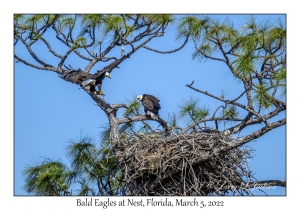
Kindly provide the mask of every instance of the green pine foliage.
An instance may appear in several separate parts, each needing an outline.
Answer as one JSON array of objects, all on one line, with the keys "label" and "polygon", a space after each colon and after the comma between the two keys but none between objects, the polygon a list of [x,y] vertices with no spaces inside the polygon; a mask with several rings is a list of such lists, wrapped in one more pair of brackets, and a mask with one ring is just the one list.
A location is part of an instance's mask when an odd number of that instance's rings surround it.
[{"label": "green pine foliage", "polygon": [[76,172],[69,170],[62,162],[58,161],[51,160],[47,158],[41,163],[34,166],[28,166],[24,169],[23,173],[25,177],[25,184],[24,188],[27,193],[36,195],[55,196],[65,195],[70,195],[71,193],[69,188],[76,175]]},{"label": "green pine foliage", "polygon": [[128,101],[128,103],[127,107],[128,107],[123,114],[124,117],[135,115],[139,114],[141,111],[141,102],[139,102],[136,98],[135,96],[134,99],[132,101]]},{"label": "green pine foliage", "polygon": [[200,99],[193,97],[188,98],[190,99],[184,100],[183,100],[179,106],[179,108],[178,117],[185,120],[188,124],[196,122],[205,118],[209,115],[209,108],[205,106],[200,107],[199,104]]}]

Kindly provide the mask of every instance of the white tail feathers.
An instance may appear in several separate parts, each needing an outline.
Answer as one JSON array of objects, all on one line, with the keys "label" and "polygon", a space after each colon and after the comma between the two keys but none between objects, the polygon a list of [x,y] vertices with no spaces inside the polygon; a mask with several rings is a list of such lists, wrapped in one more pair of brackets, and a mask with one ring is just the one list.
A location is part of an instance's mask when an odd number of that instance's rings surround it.
[{"label": "white tail feathers", "polygon": [[158,120],[158,116],[153,113],[149,111],[147,111],[146,115],[150,116],[152,119],[157,120]]}]

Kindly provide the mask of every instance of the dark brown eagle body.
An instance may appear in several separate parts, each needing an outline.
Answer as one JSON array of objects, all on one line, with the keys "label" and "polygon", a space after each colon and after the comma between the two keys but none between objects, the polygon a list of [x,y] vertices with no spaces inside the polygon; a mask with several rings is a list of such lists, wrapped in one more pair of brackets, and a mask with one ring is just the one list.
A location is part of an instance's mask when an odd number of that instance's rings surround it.
[{"label": "dark brown eagle body", "polygon": [[96,86],[97,86],[99,91],[102,90],[102,82],[105,77],[105,73],[107,72],[104,71],[100,71],[98,72],[92,76],[93,77],[91,78],[96,80],[95,85]]},{"label": "dark brown eagle body", "polygon": [[[160,100],[155,97],[155,96],[147,94],[144,94],[137,97],[140,102],[141,100],[143,107],[144,105],[144,110],[146,114],[146,115],[150,115],[150,117],[154,119],[158,119],[159,114],[158,112],[161,107],[159,103]],[[154,116],[152,115],[153,113],[154,115]]]}]

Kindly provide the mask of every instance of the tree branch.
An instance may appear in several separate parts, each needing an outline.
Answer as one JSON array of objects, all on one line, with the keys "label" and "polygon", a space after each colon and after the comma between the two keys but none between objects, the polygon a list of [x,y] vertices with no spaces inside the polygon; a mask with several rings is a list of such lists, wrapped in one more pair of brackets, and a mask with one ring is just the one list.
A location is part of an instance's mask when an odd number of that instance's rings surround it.
[{"label": "tree branch", "polygon": [[48,42],[41,36],[39,39],[43,41],[51,53],[55,56],[59,58],[63,59],[63,56],[60,55],[54,51],[49,43],[50,42]]},{"label": "tree branch", "polygon": [[277,186],[286,187],[286,181],[278,180],[266,180],[264,181],[249,182],[241,183],[242,187],[246,187],[247,189],[254,188],[252,189],[259,188],[257,189],[264,188],[262,189],[266,188],[269,188],[271,186]]},{"label": "tree branch", "polygon": [[262,136],[268,132],[276,128],[286,124],[286,118],[283,119],[276,122],[270,123],[269,126],[266,126],[246,136],[241,138],[237,141],[233,143],[231,143],[231,145],[227,147],[228,146],[220,148],[219,148],[215,150],[214,154],[220,154],[221,152],[225,152],[229,150],[243,145],[249,142]]},{"label": "tree branch", "polygon": [[178,48],[173,50],[167,51],[163,51],[157,50],[153,48],[147,47],[149,46],[142,46],[142,47],[151,51],[153,51],[159,53],[166,54],[170,54],[178,51],[184,47],[188,41],[189,37],[189,35],[187,35],[185,40],[183,44]]},{"label": "tree branch", "polygon": [[46,64],[46,63],[39,59],[33,51],[32,49],[26,41],[15,31],[15,37],[16,35],[18,39],[20,39],[25,46],[32,57],[39,63],[45,67],[54,67],[49,64]]},{"label": "tree branch", "polygon": [[159,117],[158,116],[158,120],[155,120],[150,117],[146,115],[134,115],[136,116],[131,116],[123,118],[119,118],[118,120],[118,124],[122,124],[130,122],[134,122],[146,120],[150,120],[159,122],[166,131],[168,131],[168,127],[166,122],[162,119]]},{"label": "tree branch", "polygon": [[263,122],[267,125],[268,123],[265,118],[258,113],[253,110],[254,109],[249,108],[242,104],[235,102],[236,99],[232,101],[230,100],[226,100],[219,97],[215,96],[211,94],[206,91],[198,90],[200,89],[195,88],[188,84],[186,84],[186,86],[196,91],[204,94],[211,97],[223,102],[227,104],[232,104],[237,106],[255,115],[259,118],[262,119]]},{"label": "tree branch", "polygon": [[43,66],[38,66],[28,62],[22,59],[15,54],[14,53],[14,57],[20,62],[24,63],[24,64],[37,69],[43,70],[47,70],[56,72],[61,74],[62,72],[62,70],[57,69],[51,66],[52,67],[48,66],[47,67]]},{"label": "tree branch", "polygon": [[198,124],[204,122],[219,120],[223,120],[236,121],[241,121],[244,119],[234,118],[224,118],[220,117],[220,118],[213,117],[211,118],[203,119],[196,122],[188,126],[187,128],[183,129],[181,133],[179,134],[183,134],[185,133],[192,128]]},{"label": "tree branch", "polygon": [[114,109],[124,108],[128,108],[126,104],[113,104],[110,106]]},{"label": "tree branch", "polygon": [[[244,128],[250,125],[252,125],[257,124],[262,122],[262,120],[258,118],[250,119],[250,116],[248,120],[247,118],[249,117],[247,116],[244,121],[240,124],[239,124],[227,129],[228,130],[229,130],[231,134],[237,133],[238,132]],[[277,107],[275,110],[265,115],[264,116],[265,119],[268,120],[276,116],[281,112],[287,109],[284,107]],[[249,114],[252,116],[252,115],[250,112]]]}]

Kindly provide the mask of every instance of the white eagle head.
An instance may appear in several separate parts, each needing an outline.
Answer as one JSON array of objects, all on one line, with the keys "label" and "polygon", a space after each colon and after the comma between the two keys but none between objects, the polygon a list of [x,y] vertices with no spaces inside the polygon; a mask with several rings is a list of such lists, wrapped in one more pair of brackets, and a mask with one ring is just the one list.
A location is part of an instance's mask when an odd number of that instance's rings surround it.
[{"label": "white eagle head", "polygon": [[111,76],[109,72],[105,72],[105,76],[110,78],[111,80]]},{"label": "white eagle head", "polygon": [[137,98],[140,102],[143,98],[143,95],[138,95]]}]

